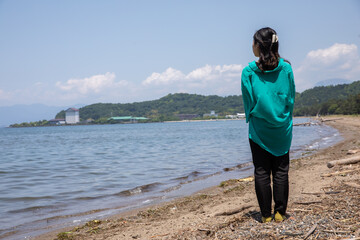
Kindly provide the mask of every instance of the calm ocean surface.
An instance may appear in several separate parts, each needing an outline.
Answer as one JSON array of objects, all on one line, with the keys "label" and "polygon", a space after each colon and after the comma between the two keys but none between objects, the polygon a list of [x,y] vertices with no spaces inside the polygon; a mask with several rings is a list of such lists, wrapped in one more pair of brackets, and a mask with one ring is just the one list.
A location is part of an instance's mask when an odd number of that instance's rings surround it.
[{"label": "calm ocean surface", "polygon": [[[96,218],[104,217],[134,208],[191,194],[204,188],[216,185],[225,179],[245,177],[252,174],[251,155],[247,135],[247,126],[244,119],[235,121],[179,122],[159,123],[76,126],[25,128],[0,128],[0,238],[9,239],[23,239],[62,227],[81,223]],[[341,139],[336,130],[326,126],[294,127],[294,133],[291,156],[293,158],[333,144]],[[296,123],[309,121],[309,119],[295,119]]]}]

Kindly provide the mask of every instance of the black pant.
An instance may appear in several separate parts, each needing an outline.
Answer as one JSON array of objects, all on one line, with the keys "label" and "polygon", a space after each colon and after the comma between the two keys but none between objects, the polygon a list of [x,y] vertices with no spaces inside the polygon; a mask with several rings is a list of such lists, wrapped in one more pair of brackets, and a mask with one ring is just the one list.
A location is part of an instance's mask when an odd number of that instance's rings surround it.
[{"label": "black pant", "polygon": [[257,144],[250,139],[250,143],[255,171],[254,169],[255,181],[255,189],[262,216],[265,217],[271,217],[271,212],[272,196],[270,175],[272,174],[274,200],[275,204],[274,213],[278,212],[283,215],[285,215],[287,206],[289,191],[288,170],[289,172],[289,153],[282,156],[277,157],[268,152],[262,148]]}]

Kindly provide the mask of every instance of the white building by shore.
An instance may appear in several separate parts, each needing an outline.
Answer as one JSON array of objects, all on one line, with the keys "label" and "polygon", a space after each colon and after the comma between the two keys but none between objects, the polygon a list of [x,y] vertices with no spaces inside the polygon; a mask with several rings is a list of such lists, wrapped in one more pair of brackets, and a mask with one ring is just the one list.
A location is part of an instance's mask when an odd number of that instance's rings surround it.
[{"label": "white building by shore", "polygon": [[241,119],[246,118],[245,113],[238,113],[235,115],[226,115],[226,118],[235,119]]},{"label": "white building by shore", "polygon": [[74,108],[70,108],[65,111],[65,120],[66,124],[75,124],[79,122],[80,122],[79,111],[78,109]]},{"label": "white building by shore", "polygon": [[218,117],[218,113],[217,115],[214,110],[209,113],[211,114],[203,114],[203,117]]}]

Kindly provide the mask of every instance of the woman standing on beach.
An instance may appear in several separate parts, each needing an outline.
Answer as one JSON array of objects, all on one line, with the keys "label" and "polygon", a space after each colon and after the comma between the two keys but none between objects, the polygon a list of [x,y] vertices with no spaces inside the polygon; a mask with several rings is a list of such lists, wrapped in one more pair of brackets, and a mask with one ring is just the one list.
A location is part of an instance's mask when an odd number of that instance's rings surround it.
[{"label": "woman standing on beach", "polygon": [[[246,120],[249,124],[249,138],[253,161],[254,166],[255,186],[256,193],[262,216],[262,222],[269,222],[273,219],[271,213],[272,193],[275,201],[274,216],[275,221],[279,222],[285,219],[289,190],[288,174],[289,168],[289,153],[292,137],[292,117],[295,94],[294,78],[291,66],[287,61],[280,57],[278,51],[279,45],[277,33],[272,29],[267,27],[259,30],[253,35],[253,54],[260,59],[251,63],[242,70],[241,84]],[[273,183],[273,192],[271,188],[271,174]]]}]

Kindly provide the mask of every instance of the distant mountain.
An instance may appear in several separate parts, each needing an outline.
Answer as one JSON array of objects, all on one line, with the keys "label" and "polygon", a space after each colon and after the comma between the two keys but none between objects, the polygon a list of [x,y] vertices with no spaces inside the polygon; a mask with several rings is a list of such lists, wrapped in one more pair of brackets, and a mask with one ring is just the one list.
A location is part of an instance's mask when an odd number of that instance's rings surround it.
[{"label": "distant mountain", "polygon": [[297,93],[296,95],[294,111],[295,116],[313,115],[320,114],[355,114],[359,111],[358,109],[360,106],[360,81],[356,81],[349,84],[343,84],[324,86],[315,87],[311,89],[306,90],[300,94],[301,93]]},{"label": "distant mountain", "polygon": [[335,87],[335,85],[344,84],[349,84],[352,82],[350,81],[345,79],[337,78],[332,78],[334,79],[329,79],[317,82],[315,85],[315,87],[324,86],[334,85]]},{"label": "distant mountain", "polygon": [[[10,124],[26,122],[32,122],[42,120],[49,120],[55,118],[56,114],[60,111],[67,108],[67,107],[52,106],[48,106],[43,104],[34,104],[30,105],[16,105],[10,106],[0,107],[0,127],[6,127],[10,125]],[[70,106],[73,107],[80,107],[81,105],[76,106]]]},{"label": "distant mountain", "polygon": [[[147,117],[152,120],[157,121],[162,119],[167,120],[176,120],[176,116],[180,114],[195,114],[201,116],[205,113],[209,113],[213,110],[220,116],[244,112],[242,96],[232,96],[222,97],[214,95],[206,96],[195,94],[177,93],[168,95],[156,100],[123,104],[117,103],[99,103],[90,105],[80,108],[80,118],[84,120],[91,118],[97,121],[102,120],[106,121],[107,118],[114,116],[124,116]],[[315,87],[296,94],[294,110],[295,115],[307,115],[309,111],[305,109],[311,107],[317,109],[319,105],[332,100],[345,100],[354,95],[360,94],[360,81],[356,81],[350,84],[343,84]],[[55,118],[63,118],[65,115],[65,111],[60,111]]]},{"label": "distant mountain", "polygon": [[360,81],[356,81],[349,84],[344,84],[324,86],[315,87],[304,91],[300,94],[296,94],[295,104],[295,108],[307,107],[323,103],[332,100],[345,99],[350,96],[355,95],[360,93]]}]

